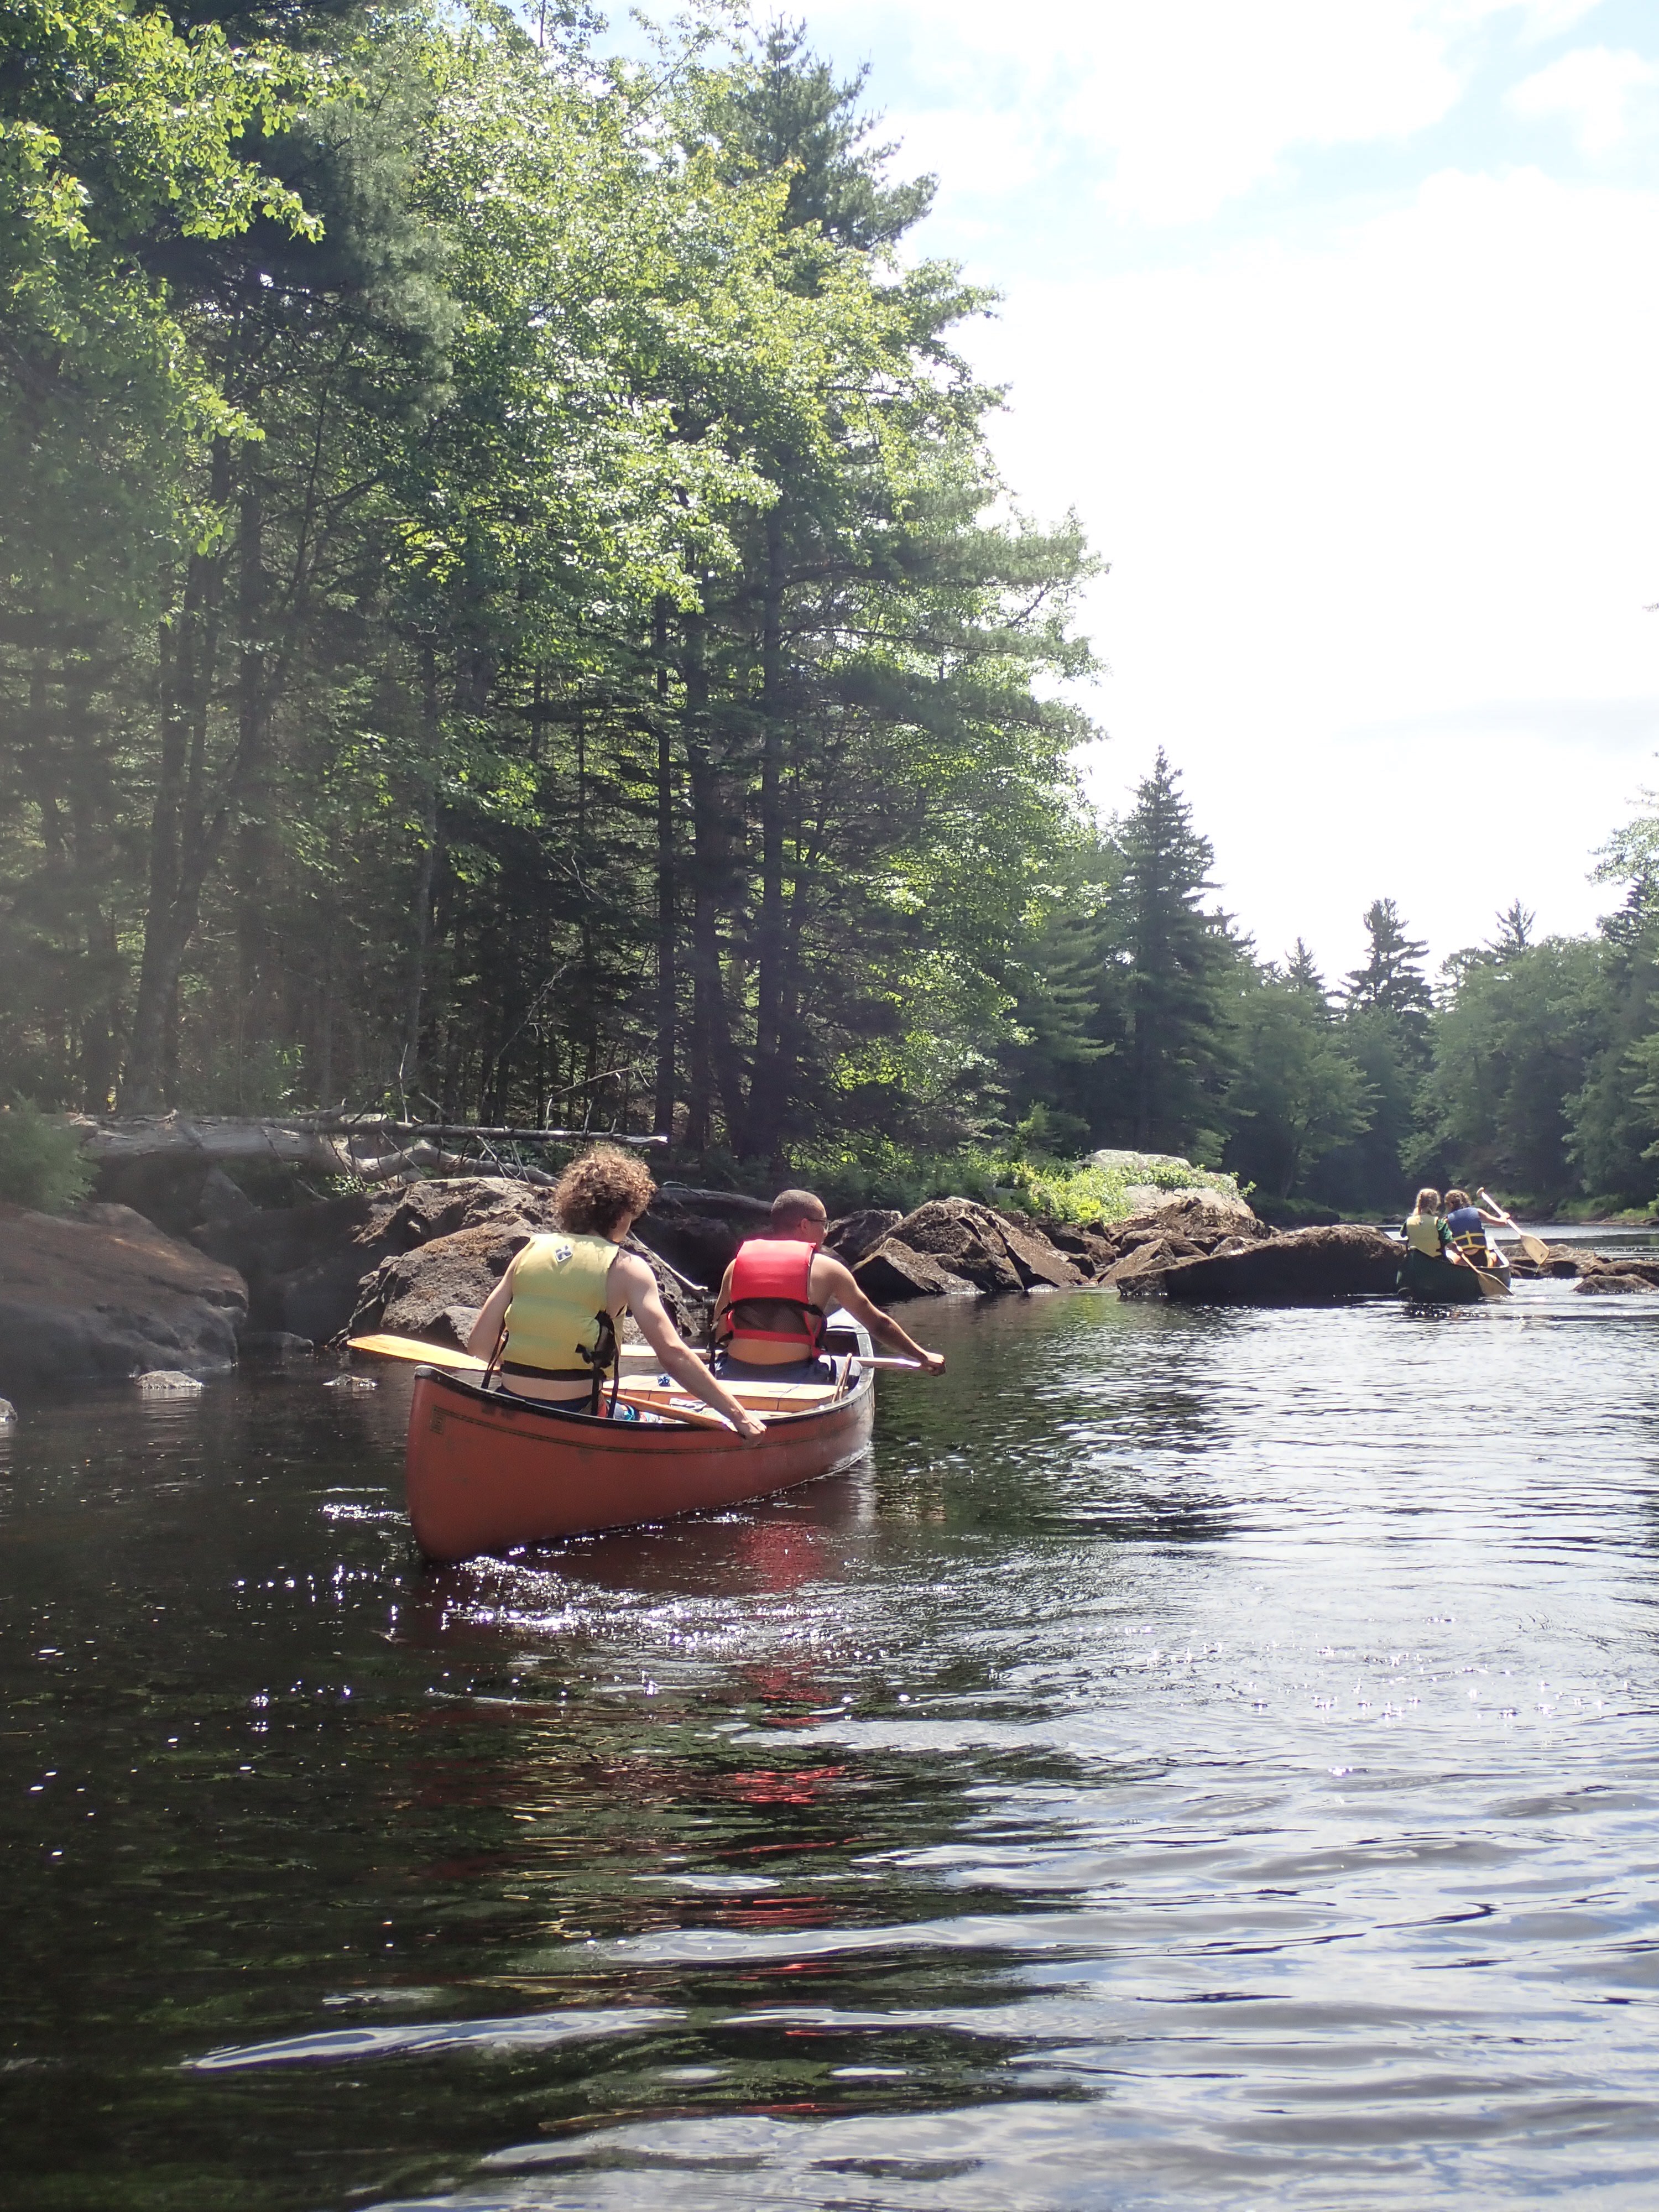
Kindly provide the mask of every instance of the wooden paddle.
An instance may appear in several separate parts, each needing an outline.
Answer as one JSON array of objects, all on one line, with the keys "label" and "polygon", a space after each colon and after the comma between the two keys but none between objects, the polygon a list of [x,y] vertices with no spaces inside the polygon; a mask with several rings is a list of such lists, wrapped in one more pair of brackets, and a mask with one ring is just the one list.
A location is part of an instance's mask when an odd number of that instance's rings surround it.
[{"label": "wooden paddle", "polygon": [[348,1339],[348,1350],[373,1356],[417,1362],[458,1372],[483,1372],[487,1362],[460,1349],[386,1333]]},{"label": "wooden paddle", "polygon": [[1506,1298],[1511,1294],[1510,1283],[1498,1273],[1480,1268],[1466,1257],[1459,1254],[1453,1264],[1466,1267],[1475,1275],[1483,1295],[1488,1298]]},{"label": "wooden paddle", "polygon": [[1544,1241],[1531,1233],[1521,1231],[1510,1215],[1483,1188],[1477,1192],[1478,1198],[1498,1215],[1502,1223],[1510,1227],[1516,1234],[1520,1248],[1528,1261],[1535,1264],[1543,1264],[1549,1257],[1549,1248]]},{"label": "wooden paddle", "polygon": [[[348,1340],[348,1349],[369,1355],[418,1363],[452,1371],[472,1376],[484,1371],[486,1361],[458,1349],[386,1333]],[[617,1395],[623,1401],[690,1425],[732,1430],[732,1424],[716,1409],[665,1405],[650,1398],[636,1397],[624,1386]]]},{"label": "wooden paddle", "polygon": [[[633,1406],[637,1409],[655,1413],[665,1419],[691,1425],[721,1429],[732,1434],[736,1433],[733,1424],[722,1413],[713,1407],[681,1402],[667,1402],[648,1397],[635,1397],[624,1389],[617,1393],[618,1401]],[[767,1417],[762,1413],[755,1417],[763,1420]]]}]

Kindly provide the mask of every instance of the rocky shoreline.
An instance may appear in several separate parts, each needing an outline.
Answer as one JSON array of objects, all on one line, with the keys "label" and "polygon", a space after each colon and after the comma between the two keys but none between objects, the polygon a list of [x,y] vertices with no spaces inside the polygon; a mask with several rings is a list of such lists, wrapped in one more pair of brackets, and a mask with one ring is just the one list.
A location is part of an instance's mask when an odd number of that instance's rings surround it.
[{"label": "rocky shoreline", "polygon": [[[352,1334],[385,1330],[452,1346],[464,1342],[477,1310],[509,1260],[533,1233],[556,1226],[546,1188],[502,1177],[460,1176],[261,1210],[219,1169],[204,1165],[195,1176],[160,1178],[58,1218],[0,1205],[0,1395],[49,1394],[82,1382],[118,1381],[160,1368],[198,1376],[228,1371],[240,1357],[296,1357]],[[1048,1224],[957,1197],[933,1200],[908,1213],[870,1208],[834,1221],[825,1239],[876,1303],[1084,1289],[1187,1303],[1273,1306],[1313,1304],[1394,1292],[1401,1247],[1377,1228],[1357,1224],[1273,1231],[1229,1191],[1170,1192],[1126,1220]],[[640,1225],[635,1248],[651,1261],[669,1311],[690,1341],[705,1338],[713,1289],[740,1241],[765,1224],[761,1200],[666,1182]],[[1516,1274],[1574,1277],[1587,1293],[1639,1293],[1659,1289],[1659,1258],[1607,1258],[1557,1247],[1541,1269],[1516,1260]]]}]

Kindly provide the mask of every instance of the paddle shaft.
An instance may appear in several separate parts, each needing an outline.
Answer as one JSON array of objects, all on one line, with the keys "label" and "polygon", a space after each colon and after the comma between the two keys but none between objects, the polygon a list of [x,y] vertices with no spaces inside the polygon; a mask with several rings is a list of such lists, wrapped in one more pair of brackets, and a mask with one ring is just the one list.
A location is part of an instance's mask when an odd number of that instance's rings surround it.
[{"label": "paddle shaft", "polygon": [[[349,1340],[349,1348],[369,1355],[416,1362],[453,1372],[482,1374],[485,1363],[473,1355],[450,1347],[396,1336],[382,1335]],[[693,1425],[721,1428],[732,1432],[733,1424],[714,1408],[698,1409],[673,1406],[665,1407],[653,1399],[635,1396],[625,1385],[617,1393],[620,1400],[642,1409],[665,1413],[670,1418]]]},{"label": "paddle shaft", "polygon": [[1535,1264],[1542,1264],[1549,1257],[1549,1249],[1546,1243],[1531,1233],[1522,1231],[1507,1212],[1484,1188],[1477,1191],[1477,1196],[1492,1208],[1504,1224],[1513,1231],[1526,1257]]}]

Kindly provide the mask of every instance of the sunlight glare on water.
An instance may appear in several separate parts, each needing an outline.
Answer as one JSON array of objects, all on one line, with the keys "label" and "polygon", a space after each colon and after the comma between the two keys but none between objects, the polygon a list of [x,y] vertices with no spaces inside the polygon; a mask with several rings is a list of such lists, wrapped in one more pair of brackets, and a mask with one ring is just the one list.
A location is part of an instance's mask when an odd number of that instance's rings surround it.
[{"label": "sunlight glare on water", "polygon": [[1654,2202],[1656,1968],[1656,1430],[1651,1388],[1659,1299],[1592,1300],[1543,1283],[1501,1308],[1419,1317],[1386,1304],[1291,1313],[1201,1313],[1080,1295],[913,1311],[952,1363],[940,1382],[888,1378],[870,1463],[764,1507],[436,1572],[413,1559],[398,1508],[403,1377],[362,1398],[323,1391],[323,1368],[216,1384],[197,1405],[139,1407],[113,1395],[27,1417],[1,1456],[14,1913],[10,2161],[41,2203],[578,2208],[872,2207],[1416,2205],[1447,2196],[1634,2207]]}]

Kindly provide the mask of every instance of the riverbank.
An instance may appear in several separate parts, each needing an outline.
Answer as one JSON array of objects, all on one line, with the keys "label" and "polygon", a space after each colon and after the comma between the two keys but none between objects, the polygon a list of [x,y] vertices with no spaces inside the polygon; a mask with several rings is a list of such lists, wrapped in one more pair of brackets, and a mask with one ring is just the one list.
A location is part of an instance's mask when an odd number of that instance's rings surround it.
[{"label": "riverbank", "polygon": [[[557,1226],[549,1188],[499,1176],[433,1177],[289,1206],[259,1207],[220,1170],[203,1164],[193,1178],[153,1180],[147,1191],[153,1213],[100,1199],[61,1217],[0,1208],[0,1396],[27,1401],[159,1370],[197,1378],[227,1372],[240,1358],[302,1358],[356,1334],[387,1332],[449,1346],[465,1344],[479,1305],[529,1237]],[[1142,1210],[1122,1219],[1048,1220],[958,1196],[929,1200],[908,1212],[868,1207],[832,1221],[824,1242],[877,1304],[1075,1291],[1193,1304],[1286,1307],[1395,1293],[1400,1245],[1369,1224],[1275,1230],[1233,1191],[1141,1185]],[[634,1246],[653,1266],[666,1307],[689,1342],[706,1342],[713,1291],[741,1241],[767,1227],[764,1200],[666,1181],[639,1224]],[[1639,1294],[1659,1287],[1659,1258],[1559,1247],[1540,1272],[1575,1279],[1586,1292]],[[1516,1255],[1518,1279],[1540,1273]]]}]

